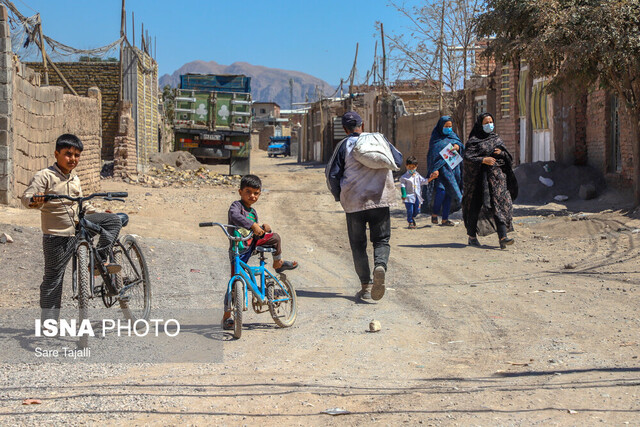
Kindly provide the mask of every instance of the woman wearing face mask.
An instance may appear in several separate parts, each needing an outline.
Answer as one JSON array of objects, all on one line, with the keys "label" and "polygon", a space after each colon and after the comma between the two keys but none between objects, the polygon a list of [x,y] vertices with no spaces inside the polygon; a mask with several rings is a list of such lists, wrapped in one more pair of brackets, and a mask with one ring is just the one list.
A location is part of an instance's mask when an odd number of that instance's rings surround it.
[{"label": "woman wearing face mask", "polygon": [[428,166],[428,175],[430,180],[435,180],[434,187],[435,194],[433,204],[431,222],[438,225],[438,216],[441,212],[442,218],[441,226],[452,226],[455,224],[448,219],[453,200],[456,206],[460,205],[462,197],[462,172],[461,163],[452,169],[442,156],[440,152],[451,143],[454,151],[462,155],[464,151],[464,146],[459,138],[453,130],[453,125],[451,117],[447,116],[442,116],[432,131],[427,158]]},{"label": "woman wearing face mask", "polygon": [[507,236],[507,231],[513,231],[512,220],[513,207],[512,202],[517,196],[518,187],[516,179],[512,169],[512,156],[507,150],[502,140],[494,131],[494,120],[492,114],[484,113],[479,115],[467,141],[463,164],[463,170],[465,179],[462,203],[463,216],[468,236],[468,244],[472,246],[480,246],[477,235],[485,236],[497,231],[501,250],[514,243],[514,239]]}]

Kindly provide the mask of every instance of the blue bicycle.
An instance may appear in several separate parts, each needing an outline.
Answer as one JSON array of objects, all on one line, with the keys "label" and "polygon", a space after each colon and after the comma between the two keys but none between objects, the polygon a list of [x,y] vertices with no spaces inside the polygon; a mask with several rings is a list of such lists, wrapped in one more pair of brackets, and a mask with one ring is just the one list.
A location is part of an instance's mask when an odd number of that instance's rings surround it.
[{"label": "blue bicycle", "polygon": [[[234,273],[229,281],[225,297],[225,308],[231,308],[234,322],[233,336],[237,339],[241,338],[242,328],[242,312],[248,310],[248,290],[252,292],[252,307],[257,314],[269,311],[275,323],[281,327],[289,327],[293,325],[297,316],[297,305],[296,292],[284,273],[280,273],[277,279],[265,266],[265,253],[275,252],[274,248],[256,246],[247,254],[246,252],[240,253],[240,242],[244,243],[252,239],[254,233],[250,232],[246,237],[237,237],[229,234],[228,229],[235,229],[239,227],[211,222],[203,222],[198,225],[204,227],[219,226],[232,243]],[[260,253],[260,265],[256,267],[248,266],[248,256],[255,252]]]}]

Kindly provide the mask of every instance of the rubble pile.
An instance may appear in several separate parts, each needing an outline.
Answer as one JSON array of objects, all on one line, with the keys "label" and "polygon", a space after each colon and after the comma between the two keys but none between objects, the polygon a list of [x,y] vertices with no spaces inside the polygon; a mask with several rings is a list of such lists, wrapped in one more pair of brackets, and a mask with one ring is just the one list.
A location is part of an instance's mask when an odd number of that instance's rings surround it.
[{"label": "rubble pile", "polygon": [[196,169],[181,170],[173,166],[164,164],[160,167],[154,167],[150,168],[147,174],[139,177],[138,182],[142,184],[146,184],[154,187],[175,186],[217,186],[221,185],[238,186],[242,177],[238,175],[225,175],[210,171],[203,167]]}]

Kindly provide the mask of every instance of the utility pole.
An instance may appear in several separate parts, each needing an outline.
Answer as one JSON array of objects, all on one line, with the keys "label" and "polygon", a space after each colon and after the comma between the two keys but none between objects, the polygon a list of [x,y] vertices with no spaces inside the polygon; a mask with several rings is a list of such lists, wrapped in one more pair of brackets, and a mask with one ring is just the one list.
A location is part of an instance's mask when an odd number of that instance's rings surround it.
[{"label": "utility pole", "polygon": [[442,8],[440,26],[439,50],[440,52],[439,78],[439,112],[442,116],[443,102],[443,56],[444,48],[443,50],[444,40],[444,22],[445,4],[445,0],[442,0]]},{"label": "utility pole", "polygon": [[290,110],[293,110],[293,88],[294,82],[293,78],[290,78],[289,80],[290,98]]}]

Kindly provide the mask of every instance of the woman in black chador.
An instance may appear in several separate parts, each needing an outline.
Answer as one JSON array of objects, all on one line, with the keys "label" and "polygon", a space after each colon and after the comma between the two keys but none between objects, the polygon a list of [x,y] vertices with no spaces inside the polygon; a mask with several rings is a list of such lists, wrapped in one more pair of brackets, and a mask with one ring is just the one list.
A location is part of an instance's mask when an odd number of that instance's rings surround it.
[{"label": "woman in black chador", "polygon": [[513,209],[512,202],[517,196],[518,188],[516,179],[512,169],[513,159],[502,140],[494,131],[494,122],[492,114],[484,113],[479,115],[469,137],[464,154],[463,170],[464,182],[463,188],[462,209],[464,221],[468,236],[468,244],[474,246],[480,246],[477,235],[485,236],[497,231],[501,250],[514,243],[514,239],[507,236],[507,231],[513,231],[512,218]]}]

